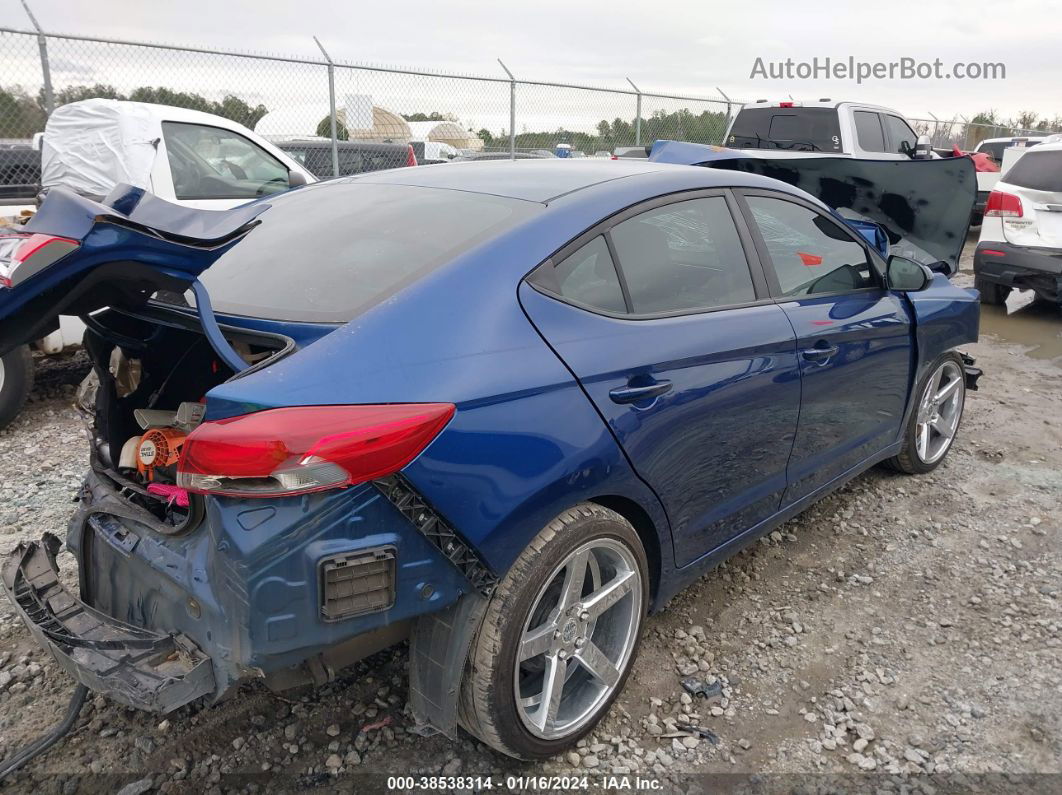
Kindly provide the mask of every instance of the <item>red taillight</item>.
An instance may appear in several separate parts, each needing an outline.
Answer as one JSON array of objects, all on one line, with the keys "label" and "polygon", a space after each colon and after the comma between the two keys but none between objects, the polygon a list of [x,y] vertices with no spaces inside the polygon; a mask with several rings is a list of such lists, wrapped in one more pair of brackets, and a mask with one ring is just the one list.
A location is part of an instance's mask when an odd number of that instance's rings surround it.
[{"label": "red taillight", "polygon": [[620,158],[616,155],[614,154],[609,158],[612,160],[617,160]]},{"label": "red taillight", "polygon": [[987,217],[1023,217],[1023,209],[1021,201],[1019,197],[1014,195],[997,191],[992,191],[988,198],[984,214]]},{"label": "red taillight", "polygon": [[295,407],[273,409],[200,424],[185,440],[178,465],[177,484],[192,492],[248,497],[284,496],[356,484],[391,474],[403,468],[433,440],[455,413],[454,404],[435,403],[427,404],[403,404]]},{"label": "red taillight", "polygon": [[779,105],[780,108],[790,108],[794,107],[794,102],[790,101],[788,102],[780,102]]},{"label": "red taillight", "polygon": [[0,286],[13,287],[57,261],[79,246],[78,241],[62,237],[38,233],[15,232],[13,233],[0,233]]},{"label": "red taillight", "polygon": [[998,257],[1004,257],[1006,256],[1005,252],[999,250],[987,249],[981,249],[980,252],[982,255]]},{"label": "red taillight", "polygon": [[409,167],[417,166],[418,163],[414,149],[412,145],[408,145],[406,166]]}]

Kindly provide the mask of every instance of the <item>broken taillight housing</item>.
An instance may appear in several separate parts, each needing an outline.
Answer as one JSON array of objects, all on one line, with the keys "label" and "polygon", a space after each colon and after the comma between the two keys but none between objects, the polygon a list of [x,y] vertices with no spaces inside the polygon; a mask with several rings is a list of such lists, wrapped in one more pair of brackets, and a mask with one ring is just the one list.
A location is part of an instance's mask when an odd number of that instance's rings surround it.
[{"label": "broken taillight housing", "polygon": [[438,434],[455,413],[455,405],[446,403],[286,407],[202,423],[188,435],[183,445],[177,472],[177,484],[191,492],[240,497],[266,497],[287,496],[356,484],[395,473],[415,458]]},{"label": "broken taillight housing", "polygon": [[998,191],[992,191],[989,195],[986,205],[984,215],[988,217],[1023,217],[1023,209],[1021,200],[1018,196]]},{"label": "broken taillight housing", "polygon": [[20,232],[10,232],[0,229],[0,286],[9,288],[16,286],[61,259],[79,246],[78,241],[62,237],[38,233]]}]

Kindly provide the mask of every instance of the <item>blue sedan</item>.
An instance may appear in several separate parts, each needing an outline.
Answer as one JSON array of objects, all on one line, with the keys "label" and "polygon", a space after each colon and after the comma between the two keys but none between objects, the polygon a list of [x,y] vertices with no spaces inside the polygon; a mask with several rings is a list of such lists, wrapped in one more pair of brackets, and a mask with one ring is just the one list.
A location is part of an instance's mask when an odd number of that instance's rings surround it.
[{"label": "blue sedan", "polygon": [[829,208],[797,188],[756,174],[638,161],[521,161],[380,172],[316,184],[223,213],[177,208],[125,185],[99,204],[57,189],[29,225],[0,233],[0,352],[42,335],[61,314],[82,314],[94,370],[78,395],[91,432],[90,467],[66,541],[79,562],[80,594],[66,593],[55,572],[56,537],[19,546],[3,565],[3,584],[31,632],[79,683],[132,706],[164,713],[200,697],[216,699],[250,676],[277,688],[327,680],[354,660],[409,637],[412,712],[420,725],[451,734],[459,725],[503,753],[526,759],[554,756],[591,730],[617,697],[633,664],[645,618],[703,572],[875,464],[920,474],[940,466],[953,443],[976,371],[956,347],[978,338],[978,298],[915,260],[885,256]]}]

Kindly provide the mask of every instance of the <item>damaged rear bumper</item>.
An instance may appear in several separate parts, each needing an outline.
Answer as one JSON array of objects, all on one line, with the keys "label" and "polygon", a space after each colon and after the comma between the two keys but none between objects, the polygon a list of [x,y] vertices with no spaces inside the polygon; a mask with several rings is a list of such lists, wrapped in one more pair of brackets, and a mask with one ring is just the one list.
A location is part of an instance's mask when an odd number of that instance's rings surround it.
[{"label": "damaged rear bumper", "polygon": [[3,587],[36,641],[50,651],[61,667],[80,683],[125,705],[154,712],[166,713],[216,690],[212,663],[187,636],[158,633],[130,625],[100,613],[73,596],[59,581],[55,558],[61,540],[47,532],[39,542],[21,543],[3,562],[1,576]]}]

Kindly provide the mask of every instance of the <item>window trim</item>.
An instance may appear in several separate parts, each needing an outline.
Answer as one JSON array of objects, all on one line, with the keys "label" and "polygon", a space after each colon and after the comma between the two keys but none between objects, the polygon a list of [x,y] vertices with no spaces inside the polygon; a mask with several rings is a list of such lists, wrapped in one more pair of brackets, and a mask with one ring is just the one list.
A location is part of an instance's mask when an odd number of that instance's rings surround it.
[{"label": "window trim", "polygon": [[[186,121],[163,120],[161,124],[162,132],[162,140],[165,147],[166,163],[172,179],[173,169],[169,159],[170,155],[170,148],[166,133],[166,125],[178,125],[186,127],[197,127],[227,133],[242,140],[255,149],[278,164],[287,173],[290,182],[291,169],[281,160],[258,144],[237,131],[215,125]],[[249,196],[238,195],[178,196],[175,183],[173,189],[173,195],[179,201],[232,200],[238,200],[251,201],[273,195],[272,193]],[[279,193],[289,189],[290,185],[275,192]]]},{"label": "window trim", "polygon": [[[882,259],[859,234],[845,224],[840,223],[816,205],[800,197],[783,192],[766,189],[735,188],[734,193],[740,207],[753,234],[753,239],[766,275],[773,301],[777,303],[783,303],[873,292],[890,292],[885,277],[885,268]],[[875,286],[839,291],[817,293],[801,296],[788,295],[781,290],[775,266],[765,242],[755,222],[747,197],[758,197],[782,200],[802,207],[826,219],[862,248],[879,283]]]},{"label": "window trim", "polygon": [[[556,252],[531,270],[522,280],[535,290],[555,300],[601,316],[619,320],[641,321],[702,314],[777,303],[770,292],[769,284],[755,243],[742,210],[730,188],[700,188],[681,191],[651,198],[630,206],[597,223],[559,248]],[[647,313],[615,313],[581,303],[550,290],[547,285],[554,275],[551,271],[547,277],[536,280],[536,275],[548,268],[552,268],[598,236],[604,236],[617,274],[628,310],[632,307],[625,276],[610,234],[611,228],[629,219],[658,208],[686,201],[714,197],[724,198],[739,238],[752,281],[755,297],[754,301],[710,307]]]}]

